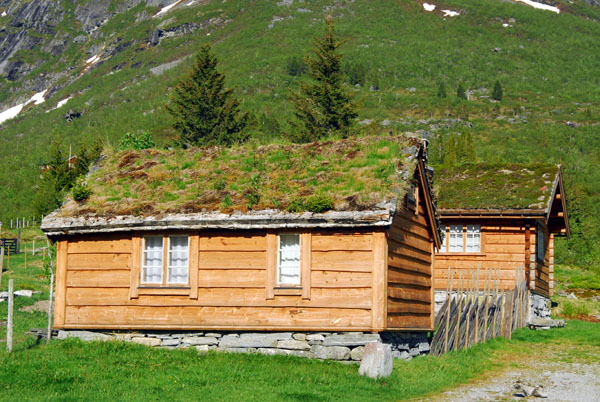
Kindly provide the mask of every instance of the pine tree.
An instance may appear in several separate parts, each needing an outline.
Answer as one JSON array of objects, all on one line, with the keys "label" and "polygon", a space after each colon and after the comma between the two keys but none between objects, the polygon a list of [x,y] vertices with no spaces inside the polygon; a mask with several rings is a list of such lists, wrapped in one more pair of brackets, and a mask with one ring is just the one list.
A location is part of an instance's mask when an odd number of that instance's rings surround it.
[{"label": "pine tree", "polygon": [[466,100],[467,98],[466,92],[462,84],[460,82],[457,89],[457,97]]},{"label": "pine tree", "polygon": [[180,80],[171,97],[171,103],[166,107],[175,120],[174,127],[180,134],[179,142],[183,147],[196,146],[225,145],[243,141],[248,138],[245,130],[249,117],[247,113],[241,112],[239,107],[240,103],[235,97],[231,88],[225,88],[225,76],[217,71],[217,58],[213,55],[209,44],[205,44],[196,57],[194,65],[189,75]]},{"label": "pine tree", "polygon": [[441,98],[445,98],[447,97],[446,88],[444,82],[440,82],[438,89],[437,97]]},{"label": "pine tree", "polygon": [[335,39],[335,31],[332,19],[328,16],[326,31],[322,38],[314,38],[314,58],[307,56],[304,61],[308,67],[308,74],[313,80],[313,84],[301,84],[299,92],[291,92],[291,101],[295,109],[294,113],[297,119],[293,124],[296,129],[291,138],[298,142],[307,142],[324,137],[332,133],[337,132],[347,136],[357,116],[356,107],[352,101],[352,96],[343,89],[343,74],[341,64],[342,57],[337,50],[343,44]]},{"label": "pine tree", "polygon": [[501,101],[503,96],[503,92],[502,87],[499,81],[497,80],[495,83],[493,90],[492,97],[493,99],[497,101]]}]

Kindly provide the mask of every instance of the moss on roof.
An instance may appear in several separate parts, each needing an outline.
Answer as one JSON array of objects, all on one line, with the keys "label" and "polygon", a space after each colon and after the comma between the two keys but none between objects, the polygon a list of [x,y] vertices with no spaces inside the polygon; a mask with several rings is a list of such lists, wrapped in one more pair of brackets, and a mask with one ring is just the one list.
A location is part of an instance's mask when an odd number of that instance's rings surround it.
[{"label": "moss on roof", "polygon": [[435,191],[438,197],[438,207],[442,209],[538,209],[542,210],[546,209],[551,196],[554,182],[560,167],[549,164],[529,164],[525,165],[511,164],[468,164],[449,168],[435,169]]},{"label": "moss on roof", "polygon": [[415,156],[422,141],[413,137],[364,137],[299,145],[291,144],[275,144],[259,147],[245,145],[228,148],[203,148],[167,151],[155,149],[109,153],[87,180],[93,192],[88,200],[80,203],[70,200],[61,209],[59,216],[107,216],[124,215],[147,216],[167,213],[226,212],[273,209],[297,212],[308,210],[322,212],[328,209],[343,210],[362,210],[371,208],[380,202],[398,199],[403,196],[415,169]]}]

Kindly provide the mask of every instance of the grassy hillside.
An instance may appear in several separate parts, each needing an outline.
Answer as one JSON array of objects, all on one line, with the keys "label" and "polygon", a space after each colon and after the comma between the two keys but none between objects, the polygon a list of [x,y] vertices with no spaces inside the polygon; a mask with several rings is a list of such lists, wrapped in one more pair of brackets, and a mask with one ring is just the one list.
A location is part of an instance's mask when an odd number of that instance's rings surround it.
[{"label": "grassy hillside", "polygon": [[[230,84],[235,86],[243,108],[260,118],[263,113],[270,117],[269,125],[254,128],[256,141],[267,142],[286,133],[292,113],[286,94],[306,77],[290,76],[287,71],[288,61],[311,50],[311,37],[323,31],[325,14],[333,15],[340,38],[348,40],[342,48],[347,71],[365,71],[358,86],[347,84],[361,102],[360,119],[373,121],[363,126],[365,133],[374,134],[391,131],[418,131],[432,140],[432,163],[440,165],[444,159],[444,144],[448,137],[471,132],[478,160],[492,162],[542,162],[563,163],[573,236],[568,242],[558,242],[558,258],[575,265],[599,265],[600,253],[595,246],[600,239],[600,170],[595,168],[600,160],[600,75],[600,10],[581,2],[558,1],[561,15],[499,0],[446,0],[433,12],[426,12],[418,0],[280,2],[222,1],[214,0],[177,8],[152,19],[157,8],[139,6],[113,17],[100,28],[102,36],[67,50],[77,75],[87,71],[40,106],[36,106],[0,126],[0,203],[0,221],[32,213],[31,201],[36,184],[37,168],[53,138],[59,135],[65,147],[98,137],[111,144],[127,131],[149,130],[160,144],[169,144],[175,135],[164,107],[171,87],[191,63],[189,57],[206,41],[210,41]],[[163,38],[158,46],[148,44],[152,31],[160,25],[164,31],[193,21],[200,27],[189,35]],[[86,70],[87,48],[100,49],[101,61]],[[490,97],[495,80],[501,81],[505,97],[497,104]],[[472,93],[469,102],[456,98],[456,87],[460,83]],[[62,117],[68,109],[81,112],[83,116],[69,123]],[[445,82],[449,97],[441,99],[436,96],[440,82]],[[181,59],[177,66],[161,73],[155,67]],[[440,9],[459,11],[459,17],[443,17]],[[49,112],[60,100],[73,96],[66,106]],[[76,24],[66,22],[70,29],[78,29]]]}]

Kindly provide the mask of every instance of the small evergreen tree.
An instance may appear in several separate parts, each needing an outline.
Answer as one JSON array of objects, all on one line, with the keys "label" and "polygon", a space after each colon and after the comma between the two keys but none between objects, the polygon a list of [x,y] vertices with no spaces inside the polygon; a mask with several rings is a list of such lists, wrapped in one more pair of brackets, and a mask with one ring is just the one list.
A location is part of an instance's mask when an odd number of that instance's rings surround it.
[{"label": "small evergreen tree", "polygon": [[497,80],[495,83],[492,94],[492,98],[497,101],[501,101],[503,96],[503,92],[502,87],[499,81]]},{"label": "small evergreen tree", "polygon": [[445,98],[447,97],[446,88],[444,82],[440,82],[438,89],[437,97],[441,98]]},{"label": "small evergreen tree", "polygon": [[179,142],[183,147],[196,146],[225,145],[243,141],[248,138],[245,132],[249,117],[247,113],[241,112],[239,107],[240,103],[235,97],[231,88],[225,89],[225,76],[217,71],[217,58],[213,55],[209,44],[205,44],[196,57],[194,65],[189,75],[180,80],[171,97],[171,101],[167,108],[175,120],[174,127],[180,134]]},{"label": "small evergreen tree", "polygon": [[328,16],[326,31],[322,38],[314,38],[314,58],[307,56],[304,60],[308,67],[308,74],[313,80],[313,84],[301,84],[299,92],[292,92],[290,99],[295,109],[294,113],[297,119],[293,124],[295,130],[291,137],[295,142],[308,142],[322,138],[333,132],[341,132],[344,136],[348,134],[357,116],[356,107],[352,101],[352,96],[343,89],[343,74],[341,66],[341,56],[338,52],[338,48],[343,44],[335,39],[335,31],[332,19]]},{"label": "small evergreen tree", "polygon": [[465,89],[462,84],[460,82],[457,88],[457,97],[463,99],[467,100],[467,97]]}]

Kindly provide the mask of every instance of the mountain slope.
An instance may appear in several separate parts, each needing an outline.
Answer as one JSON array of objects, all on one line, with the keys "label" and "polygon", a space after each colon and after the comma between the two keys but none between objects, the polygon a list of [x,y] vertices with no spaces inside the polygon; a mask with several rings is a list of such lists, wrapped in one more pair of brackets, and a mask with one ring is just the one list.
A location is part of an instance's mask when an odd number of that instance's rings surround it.
[{"label": "mountain slope", "polygon": [[[360,119],[366,132],[416,131],[432,140],[432,163],[443,163],[446,138],[470,131],[478,159],[493,162],[549,161],[564,164],[573,230],[572,240],[558,244],[559,254],[579,264],[599,263],[600,255],[594,248],[600,238],[600,172],[596,167],[600,157],[600,75],[600,8],[581,2],[556,1],[560,14],[503,1],[448,0],[437,4],[433,12],[426,11],[421,0],[350,1],[190,1],[92,0],[84,1],[0,0],[0,37],[1,111],[28,101],[34,94],[47,90],[44,104],[27,103],[17,117],[0,125],[1,220],[32,214],[31,202],[39,166],[51,141],[58,135],[65,147],[78,145],[96,137],[112,144],[127,131],[149,130],[160,144],[168,144],[175,135],[164,107],[170,90],[180,75],[189,69],[192,56],[205,41],[210,41],[230,84],[234,86],[244,109],[259,117],[255,136],[263,142],[287,132],[292,107],[285,97],[305,77],[289,75],[287,65],[292,57],[301,57],[311,49],[311,38],[323,31],[325,15],[333,15],[340,38],[348,40],[343,48],[345,68],[353,78],[347,85],[361,101]],[[492,102],[490,96],[495,80],[501,81],[505,94],[501,103]],[[468,89],[469,102],[455,98],[458,83]],[[446,83],[448,99],[435,97],[440,82]],[[82,116],[69,122],[63,116],[70,109]],[[19,42],[22,49],[8,53],[5,46]],[[443,10],[458,11],[459,15],[445,18]],[[69,101],[54,111],[59,101]]]}]

